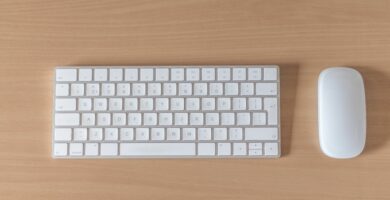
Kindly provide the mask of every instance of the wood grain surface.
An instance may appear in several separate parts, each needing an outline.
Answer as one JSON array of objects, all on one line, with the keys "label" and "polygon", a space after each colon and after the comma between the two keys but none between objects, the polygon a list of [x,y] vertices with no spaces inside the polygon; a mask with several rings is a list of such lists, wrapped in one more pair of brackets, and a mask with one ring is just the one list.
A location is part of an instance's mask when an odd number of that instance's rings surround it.
[{"label": "wood grain surface", "polygon": [[[85,200],[128,199],[282,199],[311,199],[390,199],[390,165],[389,122],[390,101],[390,1],[380,0],[298,0],[294,1],[184,0],[107,1],[99,0],[0,0],[0,199],[8,200],[21,199],[81,199]],[[51,122],[53,67],[59,65],[174,65],[206,64],[277,64],[281,66],[282,122],[282,158],[264,160],[234,159],[202,159],[64,160],[52,160],[51,155]],[[328,66],[355,66],[364,76],[367,96],[368,132],[366,148],[361,156],[348,160],[336,160],[324,156],[319,149],[317,127],[317,79],[321,70]]]}]

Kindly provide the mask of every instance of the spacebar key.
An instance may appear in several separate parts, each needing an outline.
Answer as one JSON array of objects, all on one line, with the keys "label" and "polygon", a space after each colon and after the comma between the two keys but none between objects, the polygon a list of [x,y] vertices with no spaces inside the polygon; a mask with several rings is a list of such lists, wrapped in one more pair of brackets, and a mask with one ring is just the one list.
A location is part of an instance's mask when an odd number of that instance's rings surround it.
[{"label": "spacebar key", "polygon": [[120,155],[125,156],[186,156],[195,155],[195,143],[121,143],[120,146]]}]

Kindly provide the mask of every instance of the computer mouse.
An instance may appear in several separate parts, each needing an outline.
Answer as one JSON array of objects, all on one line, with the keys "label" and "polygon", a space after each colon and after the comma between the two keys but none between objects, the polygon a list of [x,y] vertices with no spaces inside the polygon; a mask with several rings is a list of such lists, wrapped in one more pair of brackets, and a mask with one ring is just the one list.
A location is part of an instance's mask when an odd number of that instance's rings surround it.
[{"label": "computer mouse", "polygon": [[318,109],[319,141],[321,149],[327,156],[341,159],[357,157],[364,149],[366,138],[366,107],[364,83],[361,75],[357,70],[346,67],[332,67],[324,70],[320,73],[318,83]]}]

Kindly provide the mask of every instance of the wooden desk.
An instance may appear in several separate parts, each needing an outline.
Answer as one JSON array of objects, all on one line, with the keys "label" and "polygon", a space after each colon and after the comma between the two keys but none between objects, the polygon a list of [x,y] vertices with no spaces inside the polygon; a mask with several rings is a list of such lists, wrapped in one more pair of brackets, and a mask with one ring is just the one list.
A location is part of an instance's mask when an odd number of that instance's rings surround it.
[{"label": "wooden desk", "polygon": [[[0,8],[0,199],[95,199],[275,199],[390,199],[390,146],[389,142],[390,112],[390,1],[343,0],[321,1],[305,0],[291,1],[197,1],[95,1],[1,0]],[[207,64],[277,64],[281,65],[282,97],[282,158],[273,160],[215,159],[191,160],[157,159],[143,160],[51,160],[51,120],[53,67],[57,65],[131,65]],[[359,158],[348,160],[336,160],[324,156],[319,149],[317,133],[316,87],[318,75],[323,68],[336,65],[356,66],[363,75],[366,83],[368,110],[368,134],[366,150]]]}]

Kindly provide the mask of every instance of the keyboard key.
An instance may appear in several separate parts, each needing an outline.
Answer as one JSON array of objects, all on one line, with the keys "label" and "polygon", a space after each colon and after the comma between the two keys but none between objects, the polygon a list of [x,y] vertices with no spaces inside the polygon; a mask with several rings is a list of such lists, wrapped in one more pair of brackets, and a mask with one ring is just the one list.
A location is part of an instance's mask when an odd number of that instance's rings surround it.
[{"label": "keyboard key", "polygon": [[161,84],[159,83],[148,83],[148,95],[151,96],[160,96],[161,94]]},{"label": "keyboard key", "polygon": [[238,95],[239,90],[238,89],[238,83],[225,83],[225,95]]},{"label": "keyboard key", "polygon": [[207,87],[208,88],[206,83],[195,83],[194,86],[194,95],[201,96],[207,95],[207,89],[208,91]]},{"label": "keyboard key", "polygon": [[246,69],[244,68],[233,68],[233,80],[246,80]]},{"label": "keyboard key", "polygon": [[171,101],[171,107],[170,109],[174,111],[180,110],[184,110],[184,98],[172,98]]},{"label": "keyboard key", "polygon": [[229,143],[218,143],[217,145],[218,151],[218,155],[226,156],[231,155],[231,144]]},{"label": "keyboard key", "polygon": [[182,134],[183,140],[195,140],[196,136],[196,129],[194,128],[185,128],[181,129],[183,130]]},{"label": "keyboard key", "polygon": [[176,91],[176,83],[164,83],[163,86],[163,94],[167,96],[172,96],[177,94]]},{"label": "keyboard key", "polygon": [[200,72],[199,68],[187,68],[186,71],[186,80],[189,81],[199,81],[200,79]]},{"label": "keyboard key", "polygon": [[110,81],[122,81],[123,79],[123,70],[121,69],[110,69]]},{"label": "keyboard key", "polygon": [[144,125],[148,126],[152,126],[153,124],[153,126],[157,125],[157,113],[145,113],[144,116]]},{"label": "keyboard key", "polygon": [[102,96],[114,96],[115,94],[115,84],[109,83],[110,84],[106,83],[104,84],[102,84]]},{"label": "keyboard key", "polygon": [[190,116],[190,125],[201,125],[205,124],[203,122],[203,113],[191,113]]},{"label": "keyboard key", "polygon": [[79,98],[78,103],[78,110],[83,111],[88,111],[92,110],[92,102],[91,98]]},{"label": "keyboard key", "polygon": [[138,81],[138,69],[125,69],[125,81]]},{"label": "keyboard key", "polygon": [[59,81],[76,81],[77,79],[77,70],[75,69],[56,69],[56,80]]},{"label": "keyboard key", "polygon": [[184,68],[172,68],[171,71],[171,80],[174,81],[183,81],[184,79]]},{"label": "keyboard key", "polygon": [[278,155],[278,144],[276,143],[265,143],[264,148],[264,153],[265,155],[274,156]]},{"label": "keyboard key", "polygon": [[278,105],[277,98],[264,98],[264,108],[267,112],[268,116],[268,124],[271,125],[277,125],[278,123]]},{"label": "keyboard key", "polygon": [[246,98],[234,98],[232,99],[233,101],[233,110],[246,110]]},{"label": "keyboard key", "polygon": [[261,150],[262,148],[262,143],[249,143],[249,147],[247,148],[252,149]]},{"label": "keyboard key", "polygon": [[100,91],[100,87],[99,84],[86,84],[86,95],[89,96],[99,96]]},{"label": "keyboard key", "polygon": [[118,83],[117,85],[116,92],[117,90],[117,95],[120,96],[129,96],[131,92],[130,88],[130,84],[126,83]]},{"label": "keyboard key", "polygon": [[198,146],[198,155],[203,156],[215,155],[215,144],[213,143],[199,143]]},{"label": "keyboard key", "polygon": [[175,113],[174,116],[175,121],[175,125],[181,126],[188,125],[188,113]]},{"label": "keyboard key", "polygon": [[104,131],[104,139],[107,141],[113,141],[118,140],[119,136],[118,135],[118,129],[116,128],[105,128]]},{"label": "keyboard key", "polygon": [[157,111],[166,110],[170,109],[169,108],[169,99],[167,98],[157,98],[155,99],[156,109]]},{"label": "keyboard key", "polygon": [[95,98],[94,101],[94,106],[93,106],[95,111],[103,111],[107,110],[107,99],[105,98]]},{"label": "keyboard key", "polygon": [[107,81],[107,69],[95,69],[94,72],[94,81]]},{"label": "keyboard key", "polygon": [[249,152],[249,156],[261,156],[262,154],[262,150],[258,150],[250,149]]},{"label": "keyboard key", "polygon": [[200,99],[198,98],[186,98],[186,110],[199,110],[200,108]]},{"label": "keyboard key", "polygon": [[56,96],[69,96],[69,84],[56,84]]},{"label": "keyboard key", "polygon": [[251,121],[249,120],[251,120],[250,113],[237,113],[237,125],[250,125]]},{"label": "keyboard key", "polygon": [[93,113],[82,113],[82,117],[81,124],[84,126],[91,126],[95,125],[95,114]]},{"label": "keyboard key", "polygon": [[65,156],[69,153],[66,151],[68,151],[68,147],[66,143],[55,143],[53,148],[54,148],[53,152],[54,156]]},{"label": "keyboard key", "polygon": [[69,154],[72,156],[82,156],[83,154],[83,144],[81,143],[70,143],[69,146]]},{"label": "keyboard key", "polygon": [[54,134],[54,140],[57,141],[70,141],[72,137],[72,129],[68,128],[56,128]]},{"label": "keyboard key", "polygon": [[256,95],[277,95],[277,84],[275,83],[256,83]]},{"label": "keyboard key", "polygon": [[242,128],[229,128],[229,139],[232,140],[242,140],[243,138]]},{"label": "keyboard key", "polygon": [[98,143],[86,143],[85,146],[85,155],[88,156],[97,156],[99,153],[99,147]]},{"label": "keyboard key", "polygon": [[152,128],[151,133],[151,140],[160,140],[158,141],[164,140],[165,136],[165,129],[163,128]]},{"label": "keyboard key", "polygon": [[190,83],[179,83],[179,96],[187,96],[192,95],[192,84]]},{"label": "keyboard key", "polygon": [[85,141],[87,140],[87,136],[88,132],[86,128],[76,128],[72,131],[74,131],[73,136],[73,140],[76,141]]},{"label": "keyboard key", "polygon": [[219,114],[217,113],[206,113],[206,116],[205,121],[206,125],[219,125]]},{"label": "keyboard key", "polygon": [[136,135],[135,139],[138,140],[149,140],[149,128],[136,128]]},{"label": "keyboard key", "polygon": [[202,110],[215,110],[215,99],[213,98],[203,98],[202,101]]},{"label": "keyboard key", "polygon": [[55,116],[55,125],[58,126],[78,126],[80,121],[80,115],[77,113],[56,113]]},{"label": "keyboard key", "polygon": [[76,99],[72,98],[70,99],[56,99],[55,103],[56,111],[75,111],[76,109]]},{"label": "keyboard key", "polygon": [[278,76],[277,78],[277,68],[264,68],[264,80],[275,80],[273,81],[277,80]]},{"label": "keyboard key", "polygon": [[262,110],[262,99],[260,98],[249,98],[248,101],[249,110]]},{"label": "keyboard key", "polygon": [[132,128],[121,128],[120,131],[120,140],[125,141],[135,140],[134,139],[134,129]]},{"label": "keyboard key", "polygon": [[215,80],[215,68],[202,68],[202,80],[206,81],[210,81]]},{"label": "keyboard key", "polygon": [[235,118],[234,113],[222,113],[221,116],[221,125],[234,125],[235,123]]},{"label": "keyboard key", "polygon": [[153,103],[153,99],[151,98],[140,98],[140,110],[143,111],[149,111],[153,110],[154,105]]},{"label": "keyboard key", "polygon": [[218,68],[217,73],[218,71],[218,81],[226,81],[230,80],[230,68]]},{"label": "keyboard key", "polygon": [[211,140],[211,128],[198,128],[198,140]]},{"label": "keyboard key", "polygon": [[71,96],[83,96],[84,94],[84,84],[71,84]]},{"label": "keyboard key", "polygon": [[262,76],[261,68],[249,68],[248,71],[248,80],[261,80],[261,74]]},{"label": "keyboard key", "polygon": [[270,128],[266,127],[268,128],[245,128],[245,140],[277,140],[278,138],[278,129],[276,128]]},{"label": "keyboard key", "polygon": [[150,81],[154,80],[154,73],[153,69],[140,69],[140,81]]},{"label": "keyboard key", "polygon": [[122,110],[122,98],[110,98],[109,101],[109,110],[112,111],[118,111]]},{"label": "keyboard key", "polygon": [[118,153],[118,144],[116,143],[102,143],[100,147],[101,147],[100,151],[100,155],[105,156],[116,156]]},{"label": "keyboard key", "polygon": [[214,140],[227,140],[227,129],[225,128],[214,128]]},{"label": "keyboard key", "polygon": [[129,110],[133,111],[138,110],[138,99],[136,98],[126,98],[125,100],[125,104],[124,106],[126,111],[130,111]]},{"label": "keyboard key", "polygon": [[245,155],[247,154],[246,143],[234,143],[233,146],[233,155]]},{"label": "keyboard key", "polygon": [[97,116],[97,125],[102,126],[109,126],[111,123],[111,117],[110,113],[98,113]]},{"label": "keyboard key", "polygon": [[231,108],[231,102],[230,98],[219,98],[217,99],[218,107],[217,105],[218,110],[230,110]]},{"label": "keyboard key", "polygon": [[159,113],[159,125],[172,125],[172,113]]},{"label": "keyboard key", "polygon": [[264,113],[253,113],[252,116],[252,121],[253,125],[266,125],[266,114]]},{"label": "keyboard key", "polygon": [[79,69],[79,81],[92,81],[92,69]]},{"label": "keyboard key", "polygon": [[168,128],[167,131],[167,140],[180,140],[180,129],[178,128]]},{"label": "keyboard key", "polygon": [[125,156],[188,156],[195,155],[195,143],[121,143],[120,146],[120,155]]},{"label": "keyboard key", "polygon": [[252,83],[241,83],[240,87],[241,89],[240,93],[242,94],[240,95],[253,95],[254,93],[254,84]]},{"label": "keyboard key", "polygon": [[145,96],[146,92],[145,88],[145,84],[143,83],[135,83],[131,86],[133,86],[132,90],[133,94],[133,96]]},{"label": "keyboard key", "polygon": [[101,128],[90,128],[89,131],[89,140],[94,141],[99,141],[103,139],[103,129]]},{"label": "keyboard key", "polygon": [[221,83],[210,83],[210,95],[223,95],[223,84]]},{"label": "keyboard key", "polygon": [[124,113],[115,113],[111,116],[113,116],[112,118],[112,122],[114,126],[125,126],[127,121],[126,120],[126,114]]},{"label": "keyboard key", "polygon": [[156,71],[156,81],[168,81],[169,79],[169,69],[167,68],[157,68]]},{"label": "keyboard key", "polygon": [[142,122],[141,113],[129,113],[128,116],[128,125],[133,126],[138,126],[142,124]]}]

